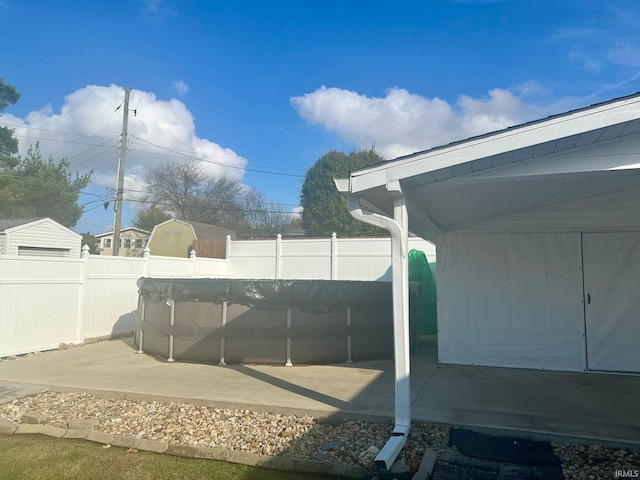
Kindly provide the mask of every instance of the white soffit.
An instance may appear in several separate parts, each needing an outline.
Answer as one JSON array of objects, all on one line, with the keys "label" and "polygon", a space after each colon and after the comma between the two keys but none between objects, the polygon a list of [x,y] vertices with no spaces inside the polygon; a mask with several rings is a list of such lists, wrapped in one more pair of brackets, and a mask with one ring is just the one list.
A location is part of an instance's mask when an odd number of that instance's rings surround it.
[{"label": "white soffit", "polygon": [[597,196],[640,186],[640,175],[627,171],[600,173],[585,173],[568,175],[529,176],[505,180],[483,181],[468,184],[460,183],[453,184],[449,183],[434,184],[410,197],[412,202],[427,206],[429,214],[440,226],[446,228],[462,222],[476,221],[514,212],[521,212],[544,206],[561,204],[576,199]]}]

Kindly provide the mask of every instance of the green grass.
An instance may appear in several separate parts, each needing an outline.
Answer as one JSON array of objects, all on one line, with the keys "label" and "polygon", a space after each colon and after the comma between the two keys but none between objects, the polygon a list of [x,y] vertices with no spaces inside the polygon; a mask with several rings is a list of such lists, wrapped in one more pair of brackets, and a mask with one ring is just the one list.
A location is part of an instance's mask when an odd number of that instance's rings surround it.
[{"label": "green grass", "polygon": [[336,479],[332,476],[278,471],[216,461],[185,458],[139,451],[129,454],[126,448],[115,447],[105,448],[100,444],[82,440],[58,439],[37,435],[0,435],[0,479],[23,480],[85,479],[90,480],[106,479],[149,480],[153,479],[190,480],[200,479],[217,480],[321,480]]}]

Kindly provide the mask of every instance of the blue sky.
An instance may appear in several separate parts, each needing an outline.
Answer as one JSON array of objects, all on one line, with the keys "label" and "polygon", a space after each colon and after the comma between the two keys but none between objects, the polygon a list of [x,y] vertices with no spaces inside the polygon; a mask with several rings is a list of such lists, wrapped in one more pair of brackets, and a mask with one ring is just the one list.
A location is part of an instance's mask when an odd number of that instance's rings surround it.
[{"label": "blue sky", "polygon": [[351,1],[147,0],[119,0],[101,1],[0,0],[3,33],[0,39],[0,74],[22,94],[20,101],[0,115],[0,125],[15,128],[23,154],[34,141],[40,141],[44,154],[69,158],[74,169],[94,171],[93,183],[80,198],[86,212],[74,229],[80,232],[102,233],[113,225],[113,209],[104,210],[101,198],[114,198],[122,117],[123,86],[132,87],[129,124],[130,139],[126,170],[124,226],[134,218],[145,169],[187,157],[201,160],[209,173],[230,175],[265,194],[271,200],[296,209],[305,172],[320,156],[332,149],[348,151],[373,147],[387,159],[640,91],[640,5],[636,0],[584,1],[511,0]]}]

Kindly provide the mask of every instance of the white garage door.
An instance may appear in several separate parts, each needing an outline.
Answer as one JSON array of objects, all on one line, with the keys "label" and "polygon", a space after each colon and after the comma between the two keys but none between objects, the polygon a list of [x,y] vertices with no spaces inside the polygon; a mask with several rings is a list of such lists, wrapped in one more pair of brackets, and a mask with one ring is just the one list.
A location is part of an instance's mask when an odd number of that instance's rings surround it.
[{"label": "white garage door", "polygon": [[587,365],[589,370],[640,373],[640,351],[638,347],[640,339],[640,232],[624,232],[622,233],[590,233],[582,235],[583,251],[585,311],[587,354]]}]

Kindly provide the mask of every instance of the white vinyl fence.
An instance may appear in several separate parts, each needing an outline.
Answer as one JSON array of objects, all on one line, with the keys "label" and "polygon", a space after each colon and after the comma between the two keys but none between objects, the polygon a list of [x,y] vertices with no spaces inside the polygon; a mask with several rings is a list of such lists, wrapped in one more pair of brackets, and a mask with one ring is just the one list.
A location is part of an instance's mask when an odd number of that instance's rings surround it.
[{"label": "white vinyl fence", "polygon": [[[227,256],[230,262],[229,267],[230,278],[276,279],[312,279],[337,280],[391,281],[391,245],[390,238],[354,238],[340,239],[335,234],[329,239],[282,239],[279,234],[275,240],[252,240],[227,242]],[[436,259],[434,245],[418,237],[410,237],[409,242],[409,249],[416,249],[424,252],[429,263],[435,263]]]},{"label": "white vinyl fence", "polygon": [[[329,239],[310,239],[251,241],[228,241],[226,259],[158,257],[146,253],[144,258],[117,257],[92,255],[85,249],[81,259],[13,256],[0,255],[0,357],[58,348],[61,343],[81,343],[91,339],[121,335],[133,331],[138,299],[136,282],[140,277],[173,278],[320,279],[390,281],[390,239],[338,239],[334,236]],[[430,263],[435,261],[435,246],[420,239],[410,239],[409,247],[424,251]]]}]

